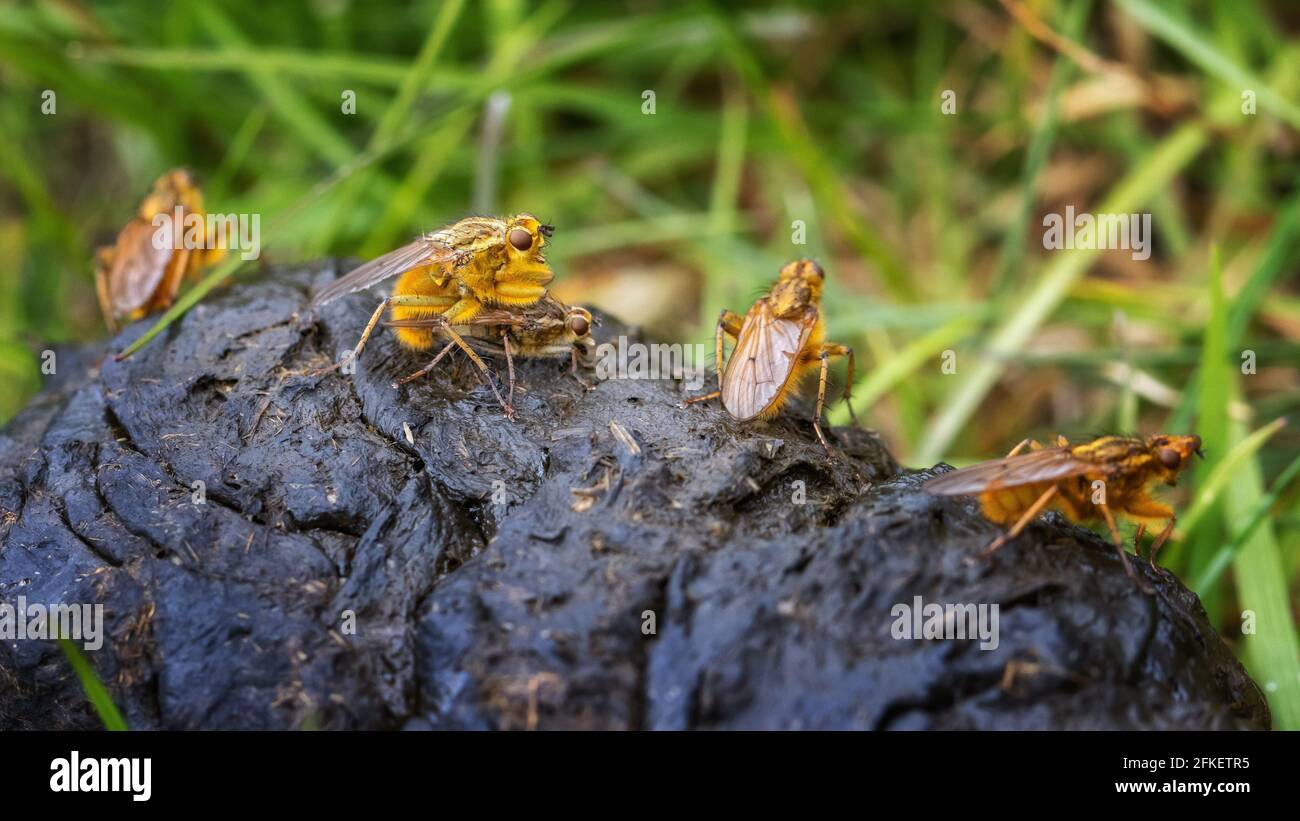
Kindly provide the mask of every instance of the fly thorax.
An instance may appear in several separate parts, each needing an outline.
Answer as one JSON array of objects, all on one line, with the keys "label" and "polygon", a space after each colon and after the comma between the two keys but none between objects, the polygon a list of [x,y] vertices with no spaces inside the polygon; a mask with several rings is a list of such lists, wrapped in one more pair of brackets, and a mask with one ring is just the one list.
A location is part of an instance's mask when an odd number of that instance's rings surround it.
[{"label": "fly thorax", "polygon": [[[495,271],[487,265],[483,259],[475,258],[471,262],[456,270],[455,275],[460,282],[463,296],[471,295],[490,300],[495,296]],[[467,289],[470,293],[464,293]]]},{"label": "fly thorax", "polygon": [[774,313],[778,316],[788,318],[802,311],[808,304],[807,298],[808,290],[804,283],[797,281],[781,282],[774,288],[769,299]]}]

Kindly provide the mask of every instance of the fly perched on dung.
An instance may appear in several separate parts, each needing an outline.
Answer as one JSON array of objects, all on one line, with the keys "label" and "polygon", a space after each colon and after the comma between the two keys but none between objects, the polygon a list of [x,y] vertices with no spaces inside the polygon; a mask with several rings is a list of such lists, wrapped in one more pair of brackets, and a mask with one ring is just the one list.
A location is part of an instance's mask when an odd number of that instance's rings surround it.
[{"label": "fly perched on dung", "polygon": [[477,353],[498,354],[505,357],[509,379],[509,394],[504,401],[498,392],[497,397],[508,416],[512,416],[515,387],[514,358],[569,358],[571,374],[586,388],[592,387],[577,374],[579,365],[590,360],[595,346],[591,336],[594,320],[586,308],[566,305],[548,295],[530,306],[486,309],[460,324],[448,325],[439,316],[393,319],[384,324],[400,332],[429,333],[432,339],[444,339],[446,343],[437,355],[421,369],[394,382],[395,388],[429,374],[454,347],[462,350],[480,371],[496,394],[491,373]]},{"label": "fly perched on dung", "polygon": [[[554,276],[542,251],[554,229],[527,213],[507,219],[470,217],[426,235],[361,266],[320,290],[310,305],[314,309],[353,292],[368,288],[399,275],[393,294],[379,303],[349,358],[358,358],[386,309],[392,308],[392,320],[433,320],[429,323],[394,329],[400,343],[409,349],[428,350],[438,338],[433,329],[442,325],[462,325],[474,319],[487,306],[527,306],[539,302]],[[342,361],[325,371],[342,367]]]},{"label": "fly perched on dung", "polygon": [[1150,548],[1149,559],[1154,569],[1157,552],[1172,533],[1176,519],[1172,508],[1150,497],[1149,487],[1160,480],[1172,486],[1193,455],[1202,456],[1200,436],[1160,434],[1144,438],[1107,436],[1074,446],[1060,436],[1055,447],[1046,447],[1027,438],[1004,458],[984,462],[931,478],[923,486],[932,495],[977,495],[985,518],[1011,528],[993,540],[981,555],[988,556],[1019,534],[1041,512],[1051,506],[1074,522],[1105,521],[1127,573],[1138,580],[1127,560],[1116,522],[1116,513],[1140,522],[1134,541],[1135,553],[1148,523],[1166,524]]},{"label": "fly perched on dung", "polygon": [[[813,426],[819,440],[830,455],[830,448],[820,427],[828,375],[829,357],[848,356],[847,380],[843,398],[849,401],[854,369],[854,353],[848,346],[824,342],[825,330],[820,304],[824,279],[823,269],[813,260],[801,259],[786,264],[768,294],[757,300],[743,318],[727,309],[721,312],[716,328],[715,351],[719,382],[718,392],[688,400],[688,404],[703,401],[721,396],[723,407],[738,421],[762,420],[775,416],[798,386],[801,377],[820,367],[820,374]],[[736,341],[730,357],[724,361],[724,335]]]}]

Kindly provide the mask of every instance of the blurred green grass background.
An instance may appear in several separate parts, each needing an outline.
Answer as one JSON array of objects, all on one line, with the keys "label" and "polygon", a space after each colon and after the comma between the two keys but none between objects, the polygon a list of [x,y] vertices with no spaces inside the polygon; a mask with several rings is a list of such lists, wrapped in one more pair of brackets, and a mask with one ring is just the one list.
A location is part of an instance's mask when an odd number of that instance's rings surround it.
[{"label": "blurred green grass background", "polygon": [[[735,4],[492,0],[485,2],[48,2],[0,6],[0,374],[12,388],[0,394],[0,421],[12,416],[40,386],[40,352],[51,345],[103,336],[91,277],[93,248],[110,241],[160,172],[181,164],[197,171],[211,212],[261,214],[265,262],[376,254],[467,213],[530,210],[559,228],[550,249],[559,297],[601,307],[673,341],[709,342],[720,307],[742,312],[788,258],[813,255],[827,267],[829,337],[859,351],[854,407],[907,464],[961,463],[1002,453],[1026,435],[1200,432],[1209,457],[1172,496],[1180,512],[1179,540],[1161,558],[1201,594],[1210,615],[1270,697],[1277,727],[1300,729],[1300,661],[1295,626],[1300,570],[1300,425],[1279,423],[1300,404],[1300,300],[1296,275],[1300,221],[1300,9],[1287,2],[1030,1]],[[1070,205],[1080,212],[1153,214],[1154,255],[1140,262],[1125,251],[1044,251],[1041,219]],[[41,113],[45,91],[54,91],[55,113]],[[792,243],[796,220],[806,228],[806,245]],[[1254,352],[1255,372],[1242,372],[1244,351]],[[355,93],[355,114],[342,111],[346,92]],[[947,90],[957,111],[940,108]]]}]

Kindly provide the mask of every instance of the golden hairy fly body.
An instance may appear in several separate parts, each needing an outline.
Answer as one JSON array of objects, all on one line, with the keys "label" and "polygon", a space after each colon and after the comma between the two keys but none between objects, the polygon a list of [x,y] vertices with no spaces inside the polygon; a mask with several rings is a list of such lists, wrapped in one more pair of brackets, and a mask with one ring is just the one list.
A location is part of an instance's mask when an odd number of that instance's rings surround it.
[{"label": "golden hairy fly body", "polygon": [[[474,295],[485,305],[531,305],[541,298],[553,276],[541,252],[551,229],[525,213],[509,221],[491,218],[472,217],[429,235],[425,241],[454,248],[467,257],[467,261],[453,269],[454,278],[463,286],[462,290]],[[458,317],[462,321],[471,318],[471,314]],[[527,241],[513,239],[512,235],[517,238],[527,236]]]},{"label": "golden hairy fly body", "polygon": [[820,353],[824,340],[824,321],[819,314],[816,321],[809,333],[807,341],[800,349],[788,377],[781,382],[780,386],[766,407],[751,418],[761,421],[769,420],[777,416],[791,397],[800,394],[807,379],[819,371],[821,363]]},{"label": "golden hairy fly body", "polygon": [[394,382],[394,388],[412,381],[431,372],[453,348],[458,348],[467,355],[491,385],[491,373],[475,351],[505,356],[509,380],[508,399],[497,396],[508,416],[513,414],[513,400],[515,389],[514,358],[546,358],[569,357],[571,374],[585,387],[591,387],[576,374],[579,363],[589,358],[594,348],[591,331],[595,324],[590,312],[580,306],[568,306],[547,295],[531,305],[520,307],[513,306],[484,309],[460,324],[447,324],[438,314],[392,319],[387,323],[399,336],[406,333],[426,335],[430,339],[446,342],[441,351],[423,368]]},{"label": "golden hairy fly body", "polygon": [[1035,483],[987,491],[979,495],[981,510],[984,516],[994,523],[1005,525],[1014,524],[1050,486],[1048,483]]},{"label": "golden hairy fly body", "polygon": [[[817,403],[813,425],[819,440],[830,455],[830,448],[820,428],[820,419],[824,404],[829,358],[847,355],[849,362],[844,399],[848,400],[853,377],[854,359],[852,350],[846,346],[826,343],[820,304],[825,274],[813,260],[801,259],[787,264],[768,293],[754,303],[743,318],[729,311],[723,311],[716,326],[715,351],[718,367],[719,389],[717,393],[689,400],[695,402],[720,397],[725,410],[740,422],[768,420],[777,415],[799,385],[802,378],[816,368],[819,372]],[[729,358],[724,358],[724,337],[730,337],[735,343]]]},{"label": "golden hairy fly body", "polygon": [[490,353],[504,353],[508,346],[513,355],[528,358],[567,357],[575,348],[587,355],[594,346],[590,333],[595,324],[592,314],[584,307],[567,305],[548,295],[530,306],[486,309],[460,324],[445,325],[438,316],[395,318],[384,324],[397,331],[422,330],[445,343],[448,329],[464,338],[470,345]]},{"label": "golden hairy fly body", "polygon": [[[429,296],[451,304],[458,300],[459,292],[450,276],[442,274],[438,268],[423,267],[413,269],[402,274],[395,287],[395,293],[401,294]],[[430,325],[421,327],[395,327],[394,332],[400,344],[407,348],[415,350],[426,350],[433,346],[435,339],[434,328]],[[392,320],[408,320],[441,319],[445,309],[437,305],[423,307],[419,306],[394,305],[391,309]],[[468,311],[456,316],[446,318],[449,324],[459,324],[469,320],[480,310],[476,306],[472,312]]]},{"label": "golden hairy fly body", "polygon": [[201,191],[190,173],[184,169],[175,169],[159,177],[131,220],[123,227],[113,244],[97,250],[95,275],[97,296],[106,325],[114,330],[120,321],[133,321],[165,309],[173,303],[183,281],[194,276],[202,269],[220,260],[226,252],[217,246],[215,237],[204,233],[202,247],[188,248],[174,242],[187,229],[174,225],[173,242],[158,248],[154,240],[160,228],[154,224],[155,218],[163,214],[173,221],[178,214],[185,220],[195,216],[206,225],[207,220]]},{"label": "golden hairy fly body", "polygon": [[1140,523],[1135,546],[1147,524],[1165,523],[1149,553],[1154,567],[1156,553],[1172,531],[1175,520],[1173,509],[1151,497],[1149,488],[1160,482],[1173,486],[1193,455],[1199,455],[1201,443],[1199,436],[1161,434],[1144,438],[1108,436],[1075,445],[1060,437],[1056,447],[1046,447],[1027,439],[1003,459],[989,461],[934,477],[925,483],[925,491],[935,495],[966,495],[978,497],[983,515],[992,522],[1011,528],[992,542],[984,554],[990,554],[1015,537],[1041,512],[1053,508],[1075,522],[1104,521],[1123,560],[1124,550],[1116,522],[1119,515]]},{"label": "golden hairy fly body", "polygon": [[464,325],[489,307],[521,307],[535,304],[546,295],[546,287],[554,277],[542,252],[554,228],[525,213],[506,219],[473,216],[419,237],[410,243],[362,265],[323,288],[313,299],[312,308],[323,306],[343,296],[398,277],[393,295],[379,302],[348,359],[359,357],[386,310],[391,310],[391,320],[401,323],[394,332],[403,347],[425,351],[438,341],[433,325],[420,324],[432,319],[446,327]]}]

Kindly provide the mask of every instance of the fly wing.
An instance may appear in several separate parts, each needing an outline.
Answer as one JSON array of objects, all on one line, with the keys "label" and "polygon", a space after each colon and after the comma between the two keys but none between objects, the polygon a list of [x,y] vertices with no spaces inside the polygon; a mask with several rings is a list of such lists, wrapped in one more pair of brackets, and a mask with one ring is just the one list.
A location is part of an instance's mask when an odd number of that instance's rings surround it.
[{"label": "fly wing", "polygon": [[173,252],[171,248],[155,248],[152,239],[155,231],[151,224],[142,220],[132,220],[124,228],[118,238],[115,255],[108,280],[108,290],[111,306],[118,315],[124,315],[144,307],[150,300],[161,283]]},{"label": "fly wing", "polygon": [[980,493],[992,488],[1004,488],[1051,481],[1088,474],[1108,475],[1114,470],[1110,466],[1077,458],[1066,448],[1051,448],[997,460],[988,461],[957,470],[930,479],[922,486],[926,492],[935,495],[971,495]]},{"label": "fly wing", "polygon": [[785,319],[775,316],[766,300],[761,300],[747,316],[723,375],[722,401],[725,408],[736,420],[745,421],[756,417],[769,409],[793,374],[796,360],[816,320],[815,314],[796,320]]},{"label": "fly wing", "polygon": [[[527,306],[485,307],[469,319],[461,321],[456,327],[474,327],[491,326],[517,328],[541,327],[545,325],[557,325],[565,320],[570,308],[547,294],[536,303]],[[389,327],[425,328],[443,325],[443,319],[437,315],[388,320],[384,324]]]},{"label": "fly wing", "polygon": [[441,243],[423,237],[364,264],[326,286],[313,298],[312,307],[318,307],[348,294],[368,288],[413,268],[437,264],[446,264],[454,262],[458,255],[455,250]]},{"label": "fly wing", "polygon": [[382,323],[385,327],[396,328],[429,328],[442,327],[447,324],[445,319],[440,315],[431,315],[433,316],[399,318],[386,320]]},{"label": "fly wing", "polygon": [[[532,321],[528,317],[507,311],[489,311],[484,311],[470,319],[450,327],[471,347],[490,354],[504,353],[504,348],[495,335],[502,329],[524,327]],[[384,320],[384,326],[394,328],[420,328],[435,329],[435,333],[448,326],[442,316],[438,315]],[[438,335],[446,338],[446,333]]]},{"label": "fly wing", "polygon": [[[536,321],[531,317],[520,312],[501,309],[483,309],[471,318],[458,323],[455,327],[484,326],[499,326],[522,327]],[[404,328],[432,328],[447,325],[445,320],[441,315],[436,314],[428,316],[412,317],[386,320],[383,324],[387,327]]]}]

